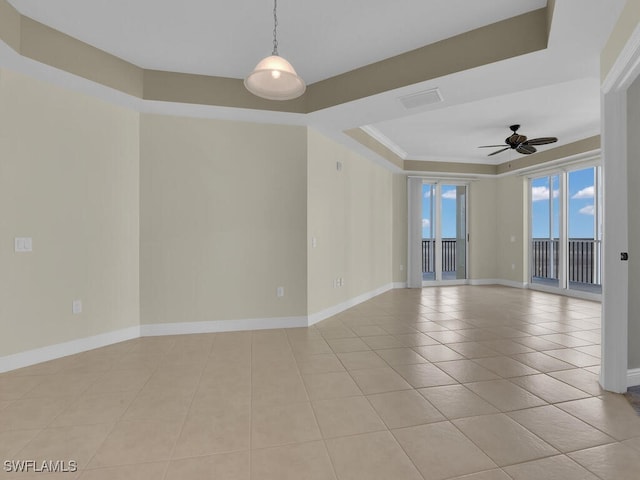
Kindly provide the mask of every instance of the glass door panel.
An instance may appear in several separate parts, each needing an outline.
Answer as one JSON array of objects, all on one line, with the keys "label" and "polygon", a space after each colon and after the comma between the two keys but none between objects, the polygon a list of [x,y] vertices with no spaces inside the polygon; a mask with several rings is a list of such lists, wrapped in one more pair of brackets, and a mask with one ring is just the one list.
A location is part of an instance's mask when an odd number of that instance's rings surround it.
[{"label": "glass door panel", "polygon": [[568,172],[568,288],[594,293],[601,293],[600,265],[601,245],[600,221],[601,217],[598,198],[599,190],[599,167],[591,167]]},{"label": "glass door panel", "polygon": [[466,186],[448,185],[441,185],[440,226],[441,235],[440,240],[442,264],[442,280],[466,279],[466,249],[467,245],[466,212]]},{"label": "glass door panel", "polygon": [[454,185],[450,184],[444,185],[436,183],[422,183],[422,250],[421,254],[423,282],[447,280],[463,280],[467,278],[467,186]]},{"label": "glass door panel", "polygon": [[554,287],[559,287],[559,253],[560,245],[559,241],[560,223],[560,180],[559,175],[552,175],[531,180],[531,229],[532,235],[531,256],[532,260],[531,269],[531,282]]}]

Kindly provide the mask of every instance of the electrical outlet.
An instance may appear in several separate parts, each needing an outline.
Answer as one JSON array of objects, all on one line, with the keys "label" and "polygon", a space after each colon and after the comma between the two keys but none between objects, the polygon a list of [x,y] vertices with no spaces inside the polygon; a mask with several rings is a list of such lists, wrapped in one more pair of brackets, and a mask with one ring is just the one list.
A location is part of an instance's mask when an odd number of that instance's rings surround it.
[{"label": "electrical outlet", "polygon": [[82,313],[82,301],[80,300],[74,300],[72,303],[72,313],[74,314],[78,314]]},{"label": "electrical outlet", "polygon": [[277,297],[283,297],[285,295],[284,288],[285,287],[279,286],[281,287],[277,287],[277,289],[276,293]]}]

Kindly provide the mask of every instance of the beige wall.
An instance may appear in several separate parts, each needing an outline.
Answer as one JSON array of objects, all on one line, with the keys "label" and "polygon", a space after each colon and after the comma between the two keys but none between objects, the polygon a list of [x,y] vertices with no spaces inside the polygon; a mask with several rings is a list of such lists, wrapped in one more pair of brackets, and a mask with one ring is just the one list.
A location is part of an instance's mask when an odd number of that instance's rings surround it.
[{"label": "beige wall", "polygon": [[496,179],[481,179],[471,183],[469,187],[469,232],[470,236],[469,249],[469,270],[468,275],[470,279],[498,279],[496,262],[497,258],[496,245],[498,220]]},{"label": "beige wall", "polygon": [[407,282],[407,266],[408,244],[408,209],[407,176],[403,174],[394,174],[392,180],[393,184],[392,207],[392,265],[393,282],[402,284]]},{"label": "beige wall", "polygon": [[[141,320],[144,324],[300,316],[306,315],[306,235],[307,141],[305,128],[144,114],[141,119]],[[278,285],[285,288],[285,297],[277,298],[276,292]]]},{"label": "beige wall", "polygon": [[[308,268],[308,310],[310,314],[317,313],[360,295],[392,283],[393,174],[381,167],[314,131],[308,129],[308,233],[309,239]],[[343,287],[334,287],[334,280],[340,277],[344,279]],[[341,162],[343,169],[337,170],[336,162]],[[316,239],[316,248],[312,246],[312,238]]]},{"label": "beige wall", "polygon": [[[77,93],[70,92],[7,70],[0,70],[0,277],[0,356],[6,355],[139,325],[138,267],[139,209],[138,114]],[[13,239],[18,236],[33,237],[33,253],[14,253]],[[75,298],[83,301],[83,314],[72,315],[72,302]]]},{"label": "beige wall", "polygon": [[[522,284],[525,280],[527,228],[527,209],[523,177],[515,176],[497,178],[483,178],[472,181],[469,187],[469,235],[470,233],[468,276],[473,280],[497,279],[510,281]],[[406,176],[397,174],[394,178],[393,215],[394,226],[393,257],[395,282],[406,282],[407,240],[407,207]],[[396,275],[396,264],[405,266],[401,275]],[[511,235],[515,236],[515,240],[511,243]],[[513,263],[515,268],[511,269]]]},{"label": "beige wall", "polygon": [[640,288],[640,218],[637,207],[640,203],[640,191],[637,187],[640,183],[640,138],[637,133],[640,129],[640,79],[636,79],[627,92],[628,111],[628,156],[627,167],[628,189],[628,248],[630,253],[628,269],[628,289],[629,293],[628,316],[628,369],[640,368],[640,298],[637,294]]},{"label": "beige wall", "polygon": [[469,216],[470,250],[469,278],[474,280],[483,279],[494,279],[521,284],[526,282],[526,271],[528,236],[528,208],[526,195],[526,179],[517,175],[495,178],[485,178],[473,181],[469,188]]},{"label": "beige wall", "polygon": [[496,268],[498,278],[521,284],[526,281],[527,270],[526,263],[528,247],[528,201],[525,194],[526,188],[526,178],[516,175],[499,178],[496,183],[497,187],[497,206],[496,210],[498,218],[496,246]]}]

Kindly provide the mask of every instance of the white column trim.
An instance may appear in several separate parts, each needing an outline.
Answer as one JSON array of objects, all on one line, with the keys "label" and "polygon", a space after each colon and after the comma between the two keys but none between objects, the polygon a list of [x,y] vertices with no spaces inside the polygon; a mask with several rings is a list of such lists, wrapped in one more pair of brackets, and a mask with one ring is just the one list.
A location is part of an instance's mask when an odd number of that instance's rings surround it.
[{"label": "white column trim", "polygon": [[625,392],[627,387],[626,380],[628,360],[628,265],[619,259],[620,252],[627,251],[628,242],[627,215],[627,181],[626,176],[627,148],[626,89],[605,94],[603,100],[603,114],[602,137],[604,154],[603,171],[604,213],[602,249],[603,253],[602,276],[603,293],[602,298],[602,361],[600,382],[604,389],[616,392]]},{"label": "white column trim", "polygon": [[431,219],[433,228],[435,233],[434,252],[435,257],[434,265],[435,281],[438,282],[442,281],[442,193],[441,188],[442,186],[440,182],[436,182],[434,192],[434,196],[432,199],[432,208],[435,212]]},{"label": "white column trim", "polygon": [[568,254],[568,242],[569,238],[568,231],[568,210],[569,206],[568,191],[568,175],[565,169],[558,174],[559,188],[559,248],[558,256],[559,260],[557,276],[559,281],[559,286],[565,289],[569,289]]},{"label": "white column trim", "polygon": [[616,392],[625,392],[629,381],[628,362],[628,264],[619,260],[620,252],[628,251],[628,208],[626,171],[628,158],[627,151],[627,90],[640,73],[640,24],[636,28],[602,84],[602,134],[603,168],[604,219],[602,251],[603,258],[602,282],[603,286],[602,305],[602,361],[600,382],[604,389]]},{"label": "white column trim", "polygon": [[628,370],[627,379],[627,387],[629,387],[640,386],[640,368],[636,369],[632,369]]},{"label": "white column trim", "polygon": [[421,259],[422,237],[422,191],[423,179],[416,177],[408,177],[407,181],[408,201],[408,234],[407,283],[410,288],[420,288],[422,285],[422,270]]}]

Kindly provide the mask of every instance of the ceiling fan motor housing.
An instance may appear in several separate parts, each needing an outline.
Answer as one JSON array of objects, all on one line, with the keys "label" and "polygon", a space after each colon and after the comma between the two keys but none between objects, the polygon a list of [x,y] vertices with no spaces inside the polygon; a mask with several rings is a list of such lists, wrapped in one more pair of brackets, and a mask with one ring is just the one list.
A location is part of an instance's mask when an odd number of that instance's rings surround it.
[{"label": "ceiling fan motor housing", "polygon": [[527,136],[521,135],[515,133],[509,137],[505,140],[506,143],[512,147],[510,148],[517,148],[517,146],[523,143],[527,140]]}]

